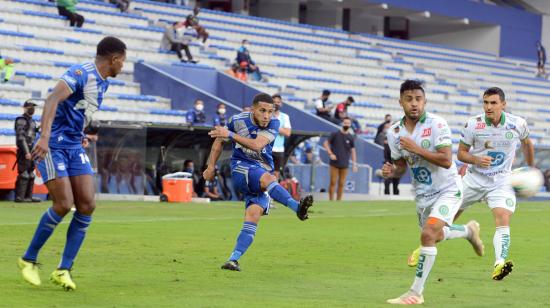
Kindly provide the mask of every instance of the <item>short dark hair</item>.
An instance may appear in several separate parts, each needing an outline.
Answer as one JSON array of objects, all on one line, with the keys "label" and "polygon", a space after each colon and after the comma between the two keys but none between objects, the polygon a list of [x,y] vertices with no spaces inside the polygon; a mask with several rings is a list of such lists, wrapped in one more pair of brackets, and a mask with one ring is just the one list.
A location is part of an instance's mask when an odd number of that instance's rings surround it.
[{"label": "short dark hair", "polygon": [[263,93],[259,93],[254,97],[252,105],[256,105],[260,102],[266,102],[264,103],[274,104],[273,99],[269,94]]},{"label": "short dark hair", "polygon": [[488,96],[494,95],[498,95],[501,101],[505,101],[505,95],[502,89],[501,89],[497,87],[490,87],[492,88],[488,88],[483,94],[483,97]]},{"label": "short dark hair", "polygon": [[282,99],[281,95],[277,93],[277,94],[272,95],[272,97],[273,99],[277,98]]},{"label": "short dark hair", "polygon": [[326,89],[324,91],[323,89],[322,95],[325,96],[329,96],[331,93],[331,91]]},{"label": "short dark hair", "polygon": [[218,106],[218,108],[222,106],[222,105],[225,106],[225,104],[223,103],[218,103],[217,108]]},{"label": "short dark hair", "polygon": [[194,163],[193,160],[188,159],[186,160],[185,160],[183,164],[184,168],[188,166],[190,162],[191,163]]},{"label": "short dark hair", "polygon": [[107,36],[98,43],[97,48],[96,55],[104,57],[105,56],[109,56],[115,54],[125,54],[127,47],[123,41],[115,37],[111,36]]},{"label": "short dark hair", "polygon": [[352,96],[348,96],[347,99],[347,101],[351,102],[351,103],[355,102],[354,98]]},{"label": "short dark hair", "polygon": [[243,39],[242,42],[243,45],[246,41],[247,42],[249,41],[247,39]]},{"label": "short dark hair", "polygon": [[204,104],[203,100],[201,99],[196,99],[194,103],[195,104],[199,103],[197,102],[202,102]]},{"label": "short dark hair", "polygon": [[351,118],[349,117],[344,117],[343,119],[342,117],[342,122],[346,120],[350,120],[351,122]]},{"label": "short dark hair", "polygon": [[400,95],[404,95],[402,94],[406,91],[413,90],[420,90],[424,93],[425,93],[424,89],[422,86],[422,82],[421,82],[417,80],[413,80],[407,79],[401,84],[400,89]]}]

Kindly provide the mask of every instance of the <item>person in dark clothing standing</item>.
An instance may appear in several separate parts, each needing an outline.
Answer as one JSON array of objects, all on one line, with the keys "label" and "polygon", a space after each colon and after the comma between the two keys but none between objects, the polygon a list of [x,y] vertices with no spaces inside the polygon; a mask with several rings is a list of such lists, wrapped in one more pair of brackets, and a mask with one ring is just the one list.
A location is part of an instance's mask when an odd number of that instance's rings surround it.
[{"label": "person in dark clothing standing", "polygon": [[329,199],[333,201],[336,182],[338,182],[337,196],[337,200],[341,200],[343,195],[343,189],[346,177],[347,177],[350,155],[353,163],[353,172],[357,172],[356,151],[355,149],[353,136],[349,132],[352,123],[350,118],[343,118],[342,127],[338,132],[333,132],[330,136],[324,143],[324,147],[328,152],[330,159],[330,176]]},{"label": "person in dark clothing standing", "polygon": [[[376,135],[375,136],[375,140],[377,140],[384,129],[385,125],[389,123],[391,124],[391,122],[392,118],[390,114],[386,114],[383,122],[378,126]],[[380,145],[382,145],[381,143]]]},{"label": "person in dark clothing standing", "polygon": [[538,57],[537,68],[538,70],[537,77],[544,77],[546,78],[545,66],[546,58],[546,52],[544,46],[542,46],[541,41],[537,42],[537,59]]},{"label": "person in dark clothing standing", "polygon": [[17,151],[17,164],[18,174],[16,182],[15,195],[15,202],[40,202],[40,199],[32,197],[35,176],[34,173],[35,165],[31,155],[32,147],[36,137],[37,129],[37,124],[32,118],[35,111],[36,104],[30,100],[28,100],[23,105],[24,111],[23,115],[16,118],[15,123],[15,127]]},{"label": "person in dark clothing standing", "polygon": [[[380,138],[383,138],[382,145],[384,149],[384,163],[389,162],[387,163],[392,163],[391,155],[391,151],[387,141],[387,131],[391,125],[392,124],[388,121],[380,135]],[[388,178],[384,179],[384,194],[389,196],[390,192],[390,184],[392,184],[393,188],[393,194],[395,195],[399,195],[399,191],[398,187],[400,180],[399,176],[396,178]]]}]

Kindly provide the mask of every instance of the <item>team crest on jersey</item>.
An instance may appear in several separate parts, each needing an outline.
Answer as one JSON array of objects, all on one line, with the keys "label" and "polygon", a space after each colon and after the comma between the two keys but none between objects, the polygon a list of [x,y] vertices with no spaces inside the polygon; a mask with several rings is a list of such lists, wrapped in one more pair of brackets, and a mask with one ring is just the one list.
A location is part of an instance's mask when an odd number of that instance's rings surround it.
[{"label": "team crest on jersey", "polygon": [[442,123],[438,123],[437,127],[439,128],[443,128],[444,126],[444,124]]},{"label": "team crest on jersey", "polygon": [[487,128],[486,127],[486,123],[482,122],[478,122],[476,125],[475,129],[478,130]]},{"label": "team crest on jersey", "polygon": [[74,74],[75,72],[75,74],[80,76],[81,74],[82,76],[82,71],[78,69],[76,70],[75,70]]},{"label": "team crest on jersey", "polygon": [[506,126],[506,130],[512,130],[516,129],[516,126],[512,124],[507,124]]},{"label": "team crest on jersey", "polygon": [[431,132],[431,128],[425,128],[423,131],[423,132],[421,136],[422,137],[426,137],[430,136],[432,131]]}]

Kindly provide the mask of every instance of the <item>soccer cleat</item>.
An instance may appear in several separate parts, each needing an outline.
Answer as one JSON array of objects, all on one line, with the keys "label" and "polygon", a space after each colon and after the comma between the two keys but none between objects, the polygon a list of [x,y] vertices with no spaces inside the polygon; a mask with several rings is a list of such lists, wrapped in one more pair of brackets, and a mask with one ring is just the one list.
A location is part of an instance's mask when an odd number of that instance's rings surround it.
[{"label": "soccer cleat", "polygon": [[492,279],[495,280],[501,280],[511,273],[512,271],[513,266],[513,262],[511,261],[507,261],[505,262],[501,262],[496,264],[492,275]]},{"label": "soccer cleat", "polygon": [[297,212],[296,213],[298,218],[303,221],[307,219],[308,219],[308,210],[312,205],[313,207],[313,197],[312,195],[308,195],[300,200],[300,204]]},{"label": "soccer cleat", "polygon": [[404,305],[408,305],[423,304],[424,300],[423,295],[419,295],[415,292],[411,290],[410,290],[405,293],[399,297],[397,298],[387,300],[387,303],[392,304]]},{"label": "soccer cleat", "polygon": [[226,262],[221,266],[221,269],[236,271],[241,271],[238,261],[234,260],[230,260]]},{"label": "soccer cleat", "polygon": [[466,226],[469,230],[469,236],[467,239],[471,244],[475,252],[478,256],[483,256],[484,254],[484,246],[482,241],[480,237],[480,226],[478,222],[473,220],[470,220],[466,225]]},{"label": "soccer cleat", "polygon": [[35,286],[39,286],[41,285],[41,281],[38,270],[38,263],[24,260],[23,258],[19,258],[18,261],[18,265],[21,270],[22,275],[25,280],[26,281],[31,284]]},{"label": "soccer cleat", "polygon": [[63,269],[57,269],[50,275],[50,279],[53,283],[62,287],[67,291],[74,290],[76,289],[76,285],[73,281],[69,270]]},{"label": "soccer cleat", "polygon": [[418,248],[414,250],[408,258],[407,263],[409,267],[416,267],[419,261],[420,251],[420,247],[418,247]]}]

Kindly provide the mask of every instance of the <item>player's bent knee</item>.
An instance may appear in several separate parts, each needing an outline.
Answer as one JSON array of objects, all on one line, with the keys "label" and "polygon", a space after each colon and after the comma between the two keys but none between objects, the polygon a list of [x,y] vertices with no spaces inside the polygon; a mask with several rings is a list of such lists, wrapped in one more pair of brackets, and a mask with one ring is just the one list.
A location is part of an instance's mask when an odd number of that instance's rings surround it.
[{"label": "player's bent knee", "polygon": [[94,211],[96,207],[95,203],[93,200],[89,202],[79,203],[81,204],[76,204],[77,211],[85,215],[91,215]]},{"label": "player's bent knee", "polygon": [[271,183],[276,181],[276,177],[275,176],[271,174],[266,172],[267,173],[264,173],[260,179],[261,188],[266,189]]}]

